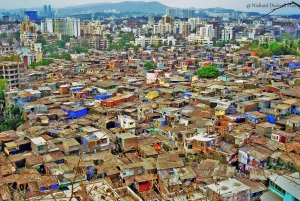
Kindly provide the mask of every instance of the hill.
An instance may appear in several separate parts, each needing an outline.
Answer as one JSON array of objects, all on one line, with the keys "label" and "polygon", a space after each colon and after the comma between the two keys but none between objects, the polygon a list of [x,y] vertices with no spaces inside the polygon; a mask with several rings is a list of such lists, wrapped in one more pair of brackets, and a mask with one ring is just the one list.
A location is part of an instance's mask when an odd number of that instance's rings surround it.
[{"label": "hill", "polygon": [[123,13],[126,12],[139,12],[150,13],[163,14],[167,11],[165,9],[169,7],[165,5],[155,1],[151,2],[145,2],[141,1],[137,2],[129,1],[123,1],[125,2],[115,3],[107,3],[91,4],[87,4],[79,6],[74,6],[63,8],[57,9],[60,14],[74,14],[85,13],[102,12],[106,10],[115,10]]}]

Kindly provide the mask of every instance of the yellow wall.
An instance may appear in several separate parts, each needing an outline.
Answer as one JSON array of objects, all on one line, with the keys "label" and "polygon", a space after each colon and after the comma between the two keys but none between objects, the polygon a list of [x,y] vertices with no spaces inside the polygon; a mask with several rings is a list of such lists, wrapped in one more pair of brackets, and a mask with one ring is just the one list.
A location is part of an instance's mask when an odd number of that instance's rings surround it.
[{"label": "yellow wall", "polygon": [[149,92],[146,96],[146,98],[151,99],[153,99],[159,96],[159,93],[156,91],[152,91],[154,92]]},{"label": "yellow wall", "polygon": [[194,77],[193,75],[191,81],[194,82],[192,81],[197,81],[198,80],[198,76],[196,74]]},{"label": "yellow wall", "polygon": [[216,116],[219,115],[225,115],[227,113],[223,110],[215,110],[215,114]]}]

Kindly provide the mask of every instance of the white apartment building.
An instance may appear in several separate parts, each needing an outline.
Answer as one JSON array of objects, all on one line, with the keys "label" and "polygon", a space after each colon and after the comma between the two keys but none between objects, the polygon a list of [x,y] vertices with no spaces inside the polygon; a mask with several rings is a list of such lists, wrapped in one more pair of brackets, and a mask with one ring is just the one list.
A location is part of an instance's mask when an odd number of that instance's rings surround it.
[{"label": "white apartment building", "polygon": [[71,18],[67,17],[68,18],[62,18],[46,19],[41,22],[41,29],[42,33],[48,32],[49,33],[57,33],[68,36],[73,36],[77,37],[80,36],[80,19],[75,18]]},{"label": "white apartment building", "polygon": [[145,46],[151,45],[151,38],[146,37],[142,36],[138,37],[140,38],[135,38],[135,44],[136,46],[139,45],[142,47],[147,47]]},{"label": "white apartment building", "polygon": [[164,24],[163,24],[159,22],[156,26],[155,24],[153,28],[153,33],[156,34],[161,34],[172,33],[172,25],[168,23]]},{"label": "white apartment building", "polygon": [[234,37],[234,32],[233,27],[225,27],[222,31],[222,40],[232,40]]},{"label": "white apartment building", "polygon": [[199,32],[199,36],[202,38],[207,37],[211,40],[213,39],[215,32],[214,27],[213,29],[213,25],[209,24],[208,24],[203,27],[198,28],[200,29]]},{"label": "white apartment building", "polygon": [[188,21],[189,22],[191,27],[190,26],[191,30],[190,28],[191,31],[195,30],[197,25],[200,21],[199,17],[197,18],[189,18]]},{"label": "white apartment building", "polygon": [[260,35],[259,38],[259,44],[266,44],[270,43],[275,42],[275,36],[269,33],[265,33],[264,35]]}]

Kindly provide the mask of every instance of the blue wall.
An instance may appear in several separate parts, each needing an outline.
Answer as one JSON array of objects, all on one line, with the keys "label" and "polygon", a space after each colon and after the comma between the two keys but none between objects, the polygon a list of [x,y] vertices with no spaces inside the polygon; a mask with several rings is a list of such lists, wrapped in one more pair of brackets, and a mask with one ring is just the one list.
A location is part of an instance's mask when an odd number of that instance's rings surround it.
[{"label": "blue wall", "polygon": [[78,118],[88,114],[88,112],[87,108],[83,108],[80,110],[70,110],[68,113],[68,117],[73,117]]}]

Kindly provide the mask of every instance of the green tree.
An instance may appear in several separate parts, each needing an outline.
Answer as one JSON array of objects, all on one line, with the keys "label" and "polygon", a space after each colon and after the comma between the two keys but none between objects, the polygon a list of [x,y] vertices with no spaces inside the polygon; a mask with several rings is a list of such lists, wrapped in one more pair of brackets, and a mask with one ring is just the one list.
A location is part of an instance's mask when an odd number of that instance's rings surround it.
[{"label": "green tree", "polygon": [[18,31],[14,33],[14,38],[19,41],[20,39],[20,32]]},{"label": "green tree", "polygon": [[203,66],[205,67],[200,67],[202,68],[198,69],[197,73],[199,77],[206,78],[215,78],[219,76],[220,74],[218,68],[217,68],[214,66]]},{"label": "green tree", "polygon": [[4,92],[7,86],[7,80],[5,79],[0,79],[0,99],[2,99],[3,101],[4,97]]},{"label": "green tree", "polygon": [[2,39],[7,38],[7,34],[3,32],[3,33],[0,34],[0,38]]},{"label": "green tree", "polygon": [[160,42],[154,47],[159,48],[163,46],[162,42]]},{"label": "green tree", "polygon": [[51,52],[50,55],[51,58],[58,59],[60,58],[59,53],[55,52]]},{"label": "green tree", "polygon": [[146,70],[150,70],[154,69],[154,67],[152,63],[150,62],[146,62]]},{"label": "green tree", "polygon": [[1,58],[1,61],[8,61],[19,62],[20,61],[20,57],[17,55],[9,55],[11,56],[6,56]]},{"label": "green tree", "polygon": [[63,35],[62,37],[62,41],[66,42],[70,42],[70,40],[71,36]]},{"label": "green tree", "polygon": [[73,46],[72,49],[74,51],[77,53],[83,53],[81,52],[87,53],[89,49],[90,48],[86,48],[79,46]]},{"label": "green tree", "polygon": [[47,46],[47,41],[43,38],[38,38],[37,42],[42,44],[42,46],[43,48],[46,44]]},{"label": "green tree", "polygon": [[199,63],[198,65],[199,60],[197,59],[195,59],[195,65],[198,69],[199,67]]},{"label": "green tree", "polygon": [[11,114],[15,117],[19,115],[20,114],[20,110],[19,106],[15,105],[11,110]]},{"label": "green tree", "polygon": [[29,69],[34,69],[38,66],[50,66],[48,65],[52,63],[52,60],[44,59],[40,60],[42,61],[37,62],[33,62],[29,65]]},{"label": "green tree", "polygon": [[57,44],[59,48],[65,48],[66,42],[62,40],[58,40],[60,41],[57,41]]},{"label": "green tree", "polygon": [[67,60],[71,61],[69,60],[71,60],[71,55],[67,52],[62,52],[61,54],[61,58]]}]

